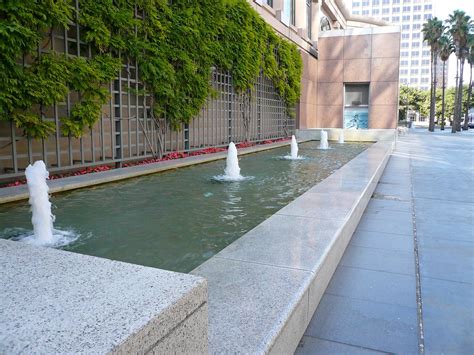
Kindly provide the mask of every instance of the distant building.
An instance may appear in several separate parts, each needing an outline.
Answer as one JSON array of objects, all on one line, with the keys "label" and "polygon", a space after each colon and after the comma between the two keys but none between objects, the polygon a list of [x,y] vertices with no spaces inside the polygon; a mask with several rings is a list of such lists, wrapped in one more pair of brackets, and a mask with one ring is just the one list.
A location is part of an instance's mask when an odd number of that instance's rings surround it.
[{"label": "distant building", "polygon": [[[350,0],[352,14],[370,17],[388,22],[400,26],[401,30],[400,59],[400,84],[404,84],[410,86],[426,90],[430,89],[431,74],[430,57],[430,47],[425,43],[423,43],[423,35],[421,31],[423,23],[434,16],[434,0]],[[437,75],[438,83],[438,87],[442,87],[442,62],[438,59]],[[448,74],[448,66],[446,62],[445,74]]]}]

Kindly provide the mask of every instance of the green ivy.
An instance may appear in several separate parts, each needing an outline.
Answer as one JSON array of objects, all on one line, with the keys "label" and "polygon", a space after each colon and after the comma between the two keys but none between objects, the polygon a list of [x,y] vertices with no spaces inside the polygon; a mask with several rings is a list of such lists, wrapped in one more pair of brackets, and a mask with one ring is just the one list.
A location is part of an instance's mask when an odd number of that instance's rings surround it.
[{"label": "green ivy", "polygon": [[[108,86],[126,60],[136,61],[143,86],[135,89],[150,94],[153,100],[153,113],[157,118],[165,114],[172,127],[176,129],[196,116],[211,94],[210,75],[213,67],[230,71],[236,90],[244,94],[250,93],[261,72],[271,80],[287,106],[290,114],[299,97],[302,67],[301,58],[295,45],[277,35],[274,31],[245,0],[79,0],[79,12],[70,0],[5,0],[0,3],[0,120],[13,120],[29,137],[44,138],[54,132],[54,124],[42,119],[44,108],[58,102],[64,102],[69,92],[74,93],[80,100],[71,107],[67,117],[61,117],[63,134],[79,137],[100,118],[101,109],[110,97]],[[81,27],[81,37],[93,54],[92,59],[56,53],[48,50],[52,29],[66,28],[77,21]],[[30,65],[24,66],[24,60]]]}]

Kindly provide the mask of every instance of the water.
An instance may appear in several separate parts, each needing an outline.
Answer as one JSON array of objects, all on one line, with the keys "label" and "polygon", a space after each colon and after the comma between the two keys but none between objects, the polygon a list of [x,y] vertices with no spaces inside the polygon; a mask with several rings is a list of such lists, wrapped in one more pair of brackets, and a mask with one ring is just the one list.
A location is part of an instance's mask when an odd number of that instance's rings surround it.
[{"label": "water", "polygon": [[[255,176],[250,180],[228,183],[216,182],[212,178],[224,168],[225,161],[219,161],[80,190],[54,195],[50,199],[53,205],[52,212],[56,215],[55,228],[72,232],[80,237],[74,242],[61,248],[70,251],[138,264],[183,272],[189,272],[267,218],[369,146],[365,143],[339,145],[331,150],[317,150],[318,142],[300,143],[300,154],[305,155],[306,160],[281,160],[275,158],[287,154],[288,146],[240,157],[240,167],[246,176]],[[16,238],[19,234],[31,233],[30,213],[27,201],[0,206],[0,235],[4,238]]]},{"label": "water", "polygon": [[298,145],[296,139],[294,135],[292,135],[291,144],[291,159],[298,159]]},{"label": "water", "polygon": [[338,141],[339,144],[343,144],[345,143],[344,136],[344,132],[341,128]]},{"label": "water", "polygon": [[54,229],[53,225],[55,218],[51,211],[51,203],[49,200],[49,188],[47,184],[47,179],[49,175],[44,162],[40,160],[27,167],[25,172],[29,194],[29,203],[31,207],[31,222],[33,227],[33,231],[26,230],[15,228],[9,230],[9,232],[14,234],[13,239],[35,245],[56,247],[66,245],[76,239],[75,235],[69,231],[63,231]]},{"label": "water", "polygon": [[[246,178],[240,174],[240,169],[238,159],[238,152],[235,145],[232,141],[229,145],[228,150],[226,161],[226,166],[224,170],[224,175],[220,175],[214,176],[214,180],[218,181],[227,182],[233,182],[245,180]],[[248,179],[252,177],[247,177]]]},{"label": "water", "polygon": [[319,148],[320,149],[324,150],[329,149],[328,140],[328,135],[327,131],[322,130],[321,133],[320,143]]}]

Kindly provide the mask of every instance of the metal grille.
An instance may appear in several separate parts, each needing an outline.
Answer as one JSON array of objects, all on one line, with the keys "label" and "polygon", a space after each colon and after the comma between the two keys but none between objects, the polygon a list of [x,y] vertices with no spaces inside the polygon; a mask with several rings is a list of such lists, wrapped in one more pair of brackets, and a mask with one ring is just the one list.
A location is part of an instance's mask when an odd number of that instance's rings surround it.
[{"label": "metal grille", "polygon": [[[226,146],[232,141],[236,143],[245,141],[256,142],[271,139],[286,137],[293,133],[295,128],[295,120],[288,117],[285,104],[280,98],[270,80],[261,75],[250,94],[245,95],[234,92],[231,74],[213,70],[211,82],[216,94],[209,98],[198,116],[188,125],[184,125],[180,131],[174,131],[170,129],[166,118],[154,119],[150,113],[150,104],[151,98],[147,95],[136,95],[136,89],[143,93],[143,84],[139,81],[137,64],[134,60],[123,59],[122,69],[109,88],[111,97],[108,105],[104,105],[99,121],[82,137],[78,139],[62,135],[60,117],[69,116],[73,104],[79,100],[75,93],[69,93],[64,102],[59,102],[51,107],[42,108],[42,119],[54,122],[56,126],[56,133],[47,139],[33,139],[23,136],[21,131],[11,122],[0,122],[0,179],[9,179],[23,176],[25,168],[31,163],[40,159],[44,160],[49,170],[53,172],[58,172],[105,164],[114,164],[118,166],[127,161],[159,157],[170,152],[188,152],[210,147]],[[46,45],[38,48],[39,53],[53,50],[75,56],[91,57],[91,49],[82,39],[79,25],[75,25],[66,30],[53,31]]]}]

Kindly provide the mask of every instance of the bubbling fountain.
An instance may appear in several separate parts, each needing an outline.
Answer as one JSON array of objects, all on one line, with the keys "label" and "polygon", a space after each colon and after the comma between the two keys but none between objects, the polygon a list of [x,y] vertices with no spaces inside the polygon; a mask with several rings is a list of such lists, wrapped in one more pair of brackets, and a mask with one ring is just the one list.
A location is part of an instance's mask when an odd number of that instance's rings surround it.
[{"label": "bubbling fountain", "polygon": [[343,144],[345,143],[344,136],[344,130],[342,129],[341,128],[338,142],[339,144]]},{"label": "bubbling fountain", "polygon": [[298,145],[296,139],[294,135],[292,135],[291,144],[291,159],[298,159]]},{"label": "bubbling fountain", "polygon": [[326,131],[322,130],[321,133],[321,135],[319,149],[323,149],[324,150],[329,149],[328,140],[328,135]]},{"label": "bubbling fountain", "polygon": [[228,152],[226,160],[225,176],[230,180],[238,180],[242,178],[240,174],[240,168],[238,162],[238,154],[237,149],[234,143],[232,142],[231,141],[228,148]]},{"label": "bubbling fountain", "polygon": [[27,167],[25,173],[30,197],[29,198],[29,202],[31,206],[32,216],[32,221],[34,232],[34,240],[32,240],[35,244],[46,245],[54,244],[53,229],[54,216],[51,211],[51,204],[49,200],[49,188],[45,180],[50,176],[43,161],[40,160]]},{"label": "bubbling fountain", "polygon": [[226,160],[226,166],[224,170],[225,175],[219,175],[214,177],[215,180],[220,181],[229,181],[229,182],[245,180],[246,178],[240,174],[240,169],[238,161],[238,153],[235,144],[231,142],[228,148],[228,152]]},{"label": "bubbling fountain", "polygon": [[12,240],[16,240],[39,246],[58,247],[64,246],[78,239],[80,235],[70,231],[65,231],[54,229],[53,225],[55,218],[51,211],[52,204],[49,200],[49,188],[46,181],[49,177],[49,173],[46,169],[45,163],[40,160],[27,167],[25,172],[29,194],[29,203],[31,206],[32,217],[31,221],[33,225],[33,234],[27,233],[22,233],[12,237]]}]

